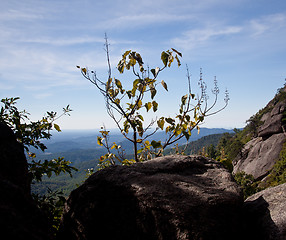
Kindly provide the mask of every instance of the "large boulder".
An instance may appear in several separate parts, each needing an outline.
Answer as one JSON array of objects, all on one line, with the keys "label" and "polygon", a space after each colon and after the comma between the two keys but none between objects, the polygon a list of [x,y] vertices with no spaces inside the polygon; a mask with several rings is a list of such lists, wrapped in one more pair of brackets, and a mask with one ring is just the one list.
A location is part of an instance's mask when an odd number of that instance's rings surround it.
[{"label": "large boulder", "polygon": [[262,116],[261,121],[264,123],[259,127],[258,132],[258,136],[260,137],[267,138],[273,135],[274,134],[282,133],[283,132],[282,125],[282,120],[286,105],[286,100],[283,100],[273,105],[273,101],[270,102],[268,108],[272,107],[272,110],[267,112]]},{"label": "large boulder", "polygon": [[261,136],[253,139],[246,144],[242,150],[242,154],[238,156],[233,162],[234,166],[233,173],[244,172],[253,175],[255,179],[261,179],[267,175],[274,165],[278,159],[281,150],[285,141],[285,136],[283,132],[279,134],[274,134],[268,138],[264,140]]},{"label": "large boulder", "polygon": [[47,240],[52,238],[47,219],[37,207],[31,196],[30,189],[31,178],[29,178],[27,161],[24,152],[23,146],[19,143],[17,141],[12,130],[4,124],[0,123],[0,219],[1,239],[10,239]]},{"label": "large boulder", "polygon": [[87,179],[84,184],[71,193],[64,211],[58,239],[135,239],[139,240],[164,239],[198,239],[202,240],[211,239],[240,239],[241,230],[237,227],[240,223],[240,215],[243,199],[240,189],[233,180],[231,174],[219,163],[201,156],[181,156],[175,155],[162,157],[142,163],[135,164],[131,166],[115,166],[99,171]]},{"label": "large boulder", "polygon": [[246,199],[244,206],[244,212],[245,216],[243,219],[245,226],[244,230],[247,237],[246,239],[273,240],[286,240],[286,183],[278,186],[269,188],[265,190],[255,194]]}]

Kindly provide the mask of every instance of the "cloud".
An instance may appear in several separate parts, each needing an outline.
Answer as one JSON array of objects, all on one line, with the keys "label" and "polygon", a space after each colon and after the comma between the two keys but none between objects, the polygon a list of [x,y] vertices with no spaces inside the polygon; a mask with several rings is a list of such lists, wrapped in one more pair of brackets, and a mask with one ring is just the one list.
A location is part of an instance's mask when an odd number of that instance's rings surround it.
[{"label": "cloud", "polygon": [[[214,22],[210,24],[202,22],[200,25],[193,29],[182,32],[180,36],[170,40],[171,43],[177,47],[186,51],[203,47],[218,46],[226,51],[230,51],[231,48],[233,52],[239,49],[255,48],[257,45],[262,46],[266,40],[266,36],[272,41],[278,37],[283,38],[284,31],[281,31],[286,28],[286,15],[283,13],[278,13],[276,14],[266,15],[243,21],[242,20],[234,25],[227,25],[222,22]],[[255,42],[259,37],[259,43]]]},{"label": "cloud", "polygon": [[53,95],[50,93],[37,93],[39,94],[35,94],[34,97],[36,99],[40,100],[45,99]]},{"label": "cloud", "polygon": [[27,43],[31,43],[44,44],[58,46],[65,46],[81,44],[96,43],[104,43],[104,39],[103,38],[99,38],[87,36],[81,36],[83,37],[79,37],[61,38],[56,38],[58,37],[52,38],[28,38],[20,40],[20,42]]},{"label": "cloud", "polygon": [[187,31],[182,34],[182,37],[173,38],[171,41],[175,46],[180,46],[181,49],[190,50],[194,48],[199,47],[207,43],[215,38],[222,37],[226,36],[240,33],[242,31],[242,27],[238,26],[223,26],[221,27],[207,27],[203,29],[196,29]]},{"label": "cloud", "polygon": [[43,17],[42,15],[37,13],[33,11],[33,12],[25,10],[15,9],[9,9],[8,11],[4,12],[2,12],[0,16],[0,20],[3,21],[7,22],[9,21],[13,21],[17,20],[18,21],[35,21],[33,20],[43,19]]},{"label": "cloud", "polygon": [[145,13],[143,14],[134,14],[124,15],[106,20],[97,24],[98,27],[110,29],[118,28],[123,29],[129,28],[142,27],[147,26],[152,27],[152,23],[155,26],[163,23],[165,24],[171,22],[182,21],[193,18],[191,15],[167,14],[169,13]]},{"label": "cloud", "polygon": [[250,29],[252,32],[252,36],[256,37],[267,33],[276,31],[282,28],[285,28],[286,24],[286,15],[281,13],[277,13],[279,14],[275,14],[259,17],[261,18],[250,20],[250,21],[248,25]]}]

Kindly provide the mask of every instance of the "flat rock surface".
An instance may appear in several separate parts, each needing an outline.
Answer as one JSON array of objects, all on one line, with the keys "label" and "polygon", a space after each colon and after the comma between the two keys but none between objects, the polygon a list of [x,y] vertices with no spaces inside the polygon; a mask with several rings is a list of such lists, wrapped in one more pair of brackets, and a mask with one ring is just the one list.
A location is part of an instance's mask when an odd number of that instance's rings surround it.
[{"label": "flat rock surface", "polygon": [[72,192],[67,202],[59,235],[59,240],[63,237],[70,239],[106,239],[239,239],[240,230],[236,227],[239,223],[239,216],[243,200],[241,190],[233,180],[230,173],[218,162],[199,156],[183,156],[173,155],[159,158],[130,166],[115,166],[100,171],[94,174],[81,186]]}]

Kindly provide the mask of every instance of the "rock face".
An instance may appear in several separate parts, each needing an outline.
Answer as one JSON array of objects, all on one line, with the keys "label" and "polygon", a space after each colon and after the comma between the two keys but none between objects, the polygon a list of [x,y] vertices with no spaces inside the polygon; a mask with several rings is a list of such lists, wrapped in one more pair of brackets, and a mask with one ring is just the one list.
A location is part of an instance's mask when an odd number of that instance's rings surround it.
[{"label": "rock face", "polygon": [[286,100],[283,100],[274,105],[273,101],[270,102],[266,107],[272,108],[273,109],[262,116],[261,121],[264,123],[259,127],[258,132],[258,136],[261,137],[266,138],[274,134],[281,133],[283,132],[282,126],[282,122],[283,114],[285,110],[286,102]]},{"label": "rock face", "polygon": [[286,99],[283,99],[283,93],[285,96],[286,88],[281,89],[281,92],[272,99],[263,110],[265,113],[262,115],[260,120],[262,124],[257,131],[257,137],[248,142],[244,147],[241,154],[233,161],[234,168],[233,173],[244,172],[253,175],[255,179],[261,179],[267,175],[277,161],[284,142],[285,142],[286,135],[285,128],[283,120],[286,114]]},{"label": "rock face", "polygon": [[52,239],[48,228],[48,224],[45,217],[33,202],[30,191],[30,178],[28,172],[27,160],[24,154],[23,146],[17,142],[11,129],[4,124],[0,123],[0,193],[0,219],[1,239],[31,239],[44,240]]},{"label": "rock face", "polygon": [[280,152],[285,141],[285,136],[283,132],[279,134],[274,134],[265,140],[261,137],[254,138],[245,145],[242,151],[242,155],[237,158],[234,162],[235,163],[233,172],[235,173],[243,171],[245,173],[253,175],[255,179],[260,179],[267,175],[279,157]]},{"label": "rock face", "polygon": [[245,230],[246,236],[248,236],[248,239],[271,240],[286,240],[286,184],[283,184],[276,187],[272,187],[260,192],[253,195],[246,200],[244,204],[244,210],[245,218],[244,216]]},{"label": "rock face", "polygon": [[243,198],[240,189],[232,179],[231,174],[217,162],[200,156],[180,156],[176,155],[163,157],[130,166],[115,166],[99,171],[86,180],[84,184],[72,192],[65,208],[59,234],[57,239],[139,239],[195,239],[221,239],[239,239],[241,230],[237,227],[239,220]]}]

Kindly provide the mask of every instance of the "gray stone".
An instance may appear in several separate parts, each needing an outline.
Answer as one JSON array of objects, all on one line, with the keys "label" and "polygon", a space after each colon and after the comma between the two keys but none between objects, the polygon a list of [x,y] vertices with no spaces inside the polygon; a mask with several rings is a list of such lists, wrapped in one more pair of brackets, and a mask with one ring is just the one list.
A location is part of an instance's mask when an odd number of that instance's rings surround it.
[{"label": "gray stone", "polygon": [[267,113],[262,116],[261,121],[265,122],[259,127],[258,132],[258,136],[261,137],[266,138],[274,134],[281,133],[283,132],[282,127],[282,123],[283,113],[285,110],[286,100],[278,102],[275,106],[274,104],[272,111]]},{"label": "gray stone", "polygon": [[218,162],[199,156],[181,156],[176,155],[162,157],[142,163],[135,164],[131,166],[115,166],[99,171],[86,180],[84,184],[71,193],[64,211],[58,239],[137,239],[199,239],[203,240],[210,239],[240,239],[241,229],[237,227],[240,222],[240,215],[243,199],[241,191],[237,184],[233,181],[231,174]]},{"label": "gray stone", "polygon": [[248,198],[244,203],[245,225],[245,232],[248,236],[248,239],[271,240],[286,240],[286,183],[278,186],[269,188],[253,195]]},{"label": "gray stone", "polygon": [[285,141],[285,136],[283,132],[279,134],[275,134],[265,140],[261,137],[255,138],[248,142],[244,147],[242,151],[242,157],[238,156],[233,163],[234,164],[234,168],[233,172],[235,173],[240,172],[244,172],[253,175],[255,179],[259,179],[265,177],[271,169],[278,159],[281,149],[282,151],[282,146]]}]

